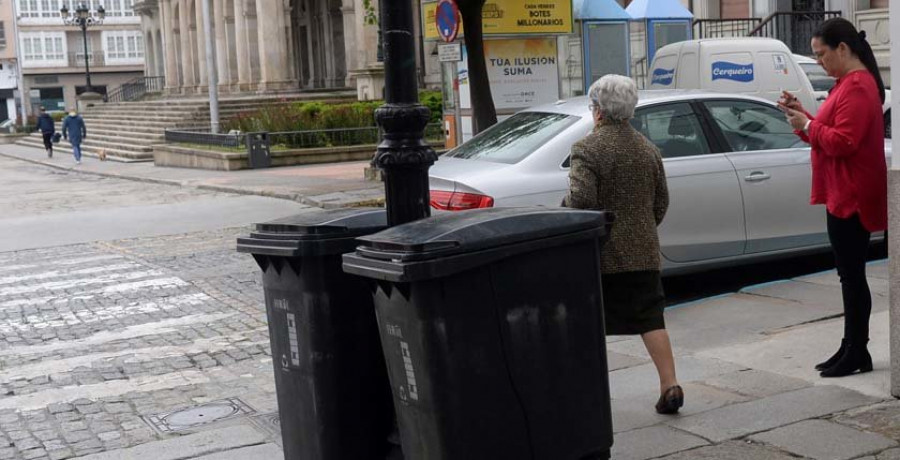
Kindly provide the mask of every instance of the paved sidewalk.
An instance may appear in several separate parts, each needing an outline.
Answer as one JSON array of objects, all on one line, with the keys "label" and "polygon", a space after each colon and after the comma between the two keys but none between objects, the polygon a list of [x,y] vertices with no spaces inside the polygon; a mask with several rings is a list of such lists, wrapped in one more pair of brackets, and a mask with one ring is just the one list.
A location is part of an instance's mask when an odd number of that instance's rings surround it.
[{"label": "paved sidewalk", "polygon": [[185,168],[157,167],[149,162],[136,163],[102,162],[89,156],[83,157],[82,165],[75,165],[71,155],[58,154],[48,160],[44,150],[15,144],[0,145],[0,155],[44,165],[55,168],[89,174],[199,189],[282,198],[300,202],[308,205],[327,208],[377,204],[383,201],[383,183],[364,180],[364,170],[369,162],[354,162],[233,171],[217,171]]},{"label": "paved sidewalk", "polygon": [[[0,295],[0,328],[6,343],[0,343],[0,459],[40,459],[267,460],[280,458],[276,423],[270,423],[276,407],[258,269],[249,257],[233,252],[234,238],[248,229],[233,230],[128,240],[0,254],[4,278]],[[659,392],[656,373],[638,337],[613,337],[608,342],[616,460],[676,460],[721,459],[749,460],[828,459],[900,460],[900,403],[889,394],[888,271],[885,261],[871,263],[868,271],[873,300],[870,347],[876,371],[838,379],[821,379],[812,367],[836,349],[842,332],[840,285],[833,271],[750,287],[735,293],[671,307],[665,317],[674,344],[679,378],[686,391],[686,404],[680,416],[659,416],[652,409]],[[85,172],[200,188],[217,186],[312,193],[345,188],[347,184],[368,185],[360,179],[363,163],[237,172],[221,172],[158,168],[149,165],[88,162],[77,168]],[[234,401],[237,415],[187,431],[152,429],[147,420],[183,409]],[[48,161],[33,149],[0,145],[0,154],[70,169],[69,157]],[[105,274],[90,287],[79,284],[98,270]]]}]

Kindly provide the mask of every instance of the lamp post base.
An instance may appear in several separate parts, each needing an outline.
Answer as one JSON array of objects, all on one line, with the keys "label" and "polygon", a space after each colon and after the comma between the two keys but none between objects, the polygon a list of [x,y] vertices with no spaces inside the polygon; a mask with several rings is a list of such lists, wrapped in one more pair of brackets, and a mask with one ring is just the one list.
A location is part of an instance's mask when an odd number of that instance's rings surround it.
[{"label": "lamp post base", "polygon": [[82,112],[89,107],[93,106],[103,101],[103,95],[92,91],[88,91],[79,95],[77,99],[77,111]]}]

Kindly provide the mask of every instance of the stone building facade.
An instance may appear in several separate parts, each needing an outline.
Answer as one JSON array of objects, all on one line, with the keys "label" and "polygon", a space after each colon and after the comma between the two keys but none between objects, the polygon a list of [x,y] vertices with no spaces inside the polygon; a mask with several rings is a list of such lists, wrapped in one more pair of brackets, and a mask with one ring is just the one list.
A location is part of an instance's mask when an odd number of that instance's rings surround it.
[{"label": "stone building facade", "polygon": [[133,7],[141,18],[141,26],[146,42],[146,76],[165,76],[167,91],[171,94],[193,94],[207,92],[208,82],[205,37],[208,32],[214,37],[219,91],[229,93],[292,91],[296,90],[355,87],[360,82],[371,98],[380,97],[380,66],[377,62],[377,26],[364,24],[363,0],[211,0],[212,31],[204,31],[201,0],[139,0]]}]

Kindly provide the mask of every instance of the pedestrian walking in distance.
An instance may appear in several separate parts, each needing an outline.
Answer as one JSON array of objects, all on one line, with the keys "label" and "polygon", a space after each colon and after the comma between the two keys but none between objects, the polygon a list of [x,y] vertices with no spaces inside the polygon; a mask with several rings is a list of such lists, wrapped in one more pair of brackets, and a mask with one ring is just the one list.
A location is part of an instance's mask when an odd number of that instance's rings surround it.
[{"label": "pedestrian walking in distance", "polygon": [[55,134],[55,123],[52,117],[46,112],[46,108],[44,106],[40,106],[40,114],[37,121],[37,128],[41,133],[48,158],[52,158],[53,154],[53,137]]},{"label": "pedestrian walking in distance", "polygon": [[571,155],[570,190],[563,204],[572,208],[608,210],[615,214],[615,222],[601,257],[602,285],[606,335],[640,335],[657,369],[660,383],[660,396],[655,408],[660,414],[675,414],[683,404],[684,394],[677,381],[673,354],[664,319],[665,298],[660,275],[660,248],[657,228],[667,211],[669,198],[664,168],[659,149],[629,124],[638,100],[637,87],[632,79],[619,75],[606,75],[593,84],[589,90],[590,106],[596,125],[588,136],[573,145]]},{"label": "pedestrian walking in distance", "polygon": [[811,145],[812,184],[811,204],[825,204],[828,233],[841,283],[844,313],[844,336],[838,351],[831,357],[815,366],[822,377],[841,377],[857,372],[869,372],[874,367],[867,347],[872,300],[866,277],[866,262],[871,233],[885,230],[887,226],[887,170],[884,146],[884,126],[882,108],[885,92],[878,65],[864,32],[858,32],[850,22],[840,17],[824,22],[811,41],[812,51],[827,73],[838,81],[814,118],[791,93],[784,92],[779,103],[798,135]]},{"label": "pedestrian walking in distance", "polygon": [[81,164],[81,156],[82,158],[81,145],[82,141],[86,138],[86,127],[83,118],[77,114],[75,110],[71,109],[67,117],[64,119],[62,127],[63,136],[69,141],[72,146],[74,158],[76,164]]}]

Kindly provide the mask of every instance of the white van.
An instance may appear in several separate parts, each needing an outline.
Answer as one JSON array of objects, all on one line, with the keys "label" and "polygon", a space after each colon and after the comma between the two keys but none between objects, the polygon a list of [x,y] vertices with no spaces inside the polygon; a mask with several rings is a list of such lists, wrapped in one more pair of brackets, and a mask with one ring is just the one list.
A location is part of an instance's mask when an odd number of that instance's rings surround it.
[{"label": "white van", "polygon": [[783,89],[795,95],[810,112],[815,113],[821,101],[817,101],[814,90],[806,74],[794,59],[790,49],[781,41],[768,38],[722,38],[683,41],[662,47],[657,51],[648,76],[650,89],[701,89],[719,92],[750,94],[774,101],[778,100]]},{"label": "white van", "polygon": [[[815,115],[834,82],[813,59],[792,54],[788,47],[781,41],[769,38],[748,37],[744,38],[726,38],[691,40],[666,45],[657,51],[648,75],[650,89],[701,89],[718,92],[749,94],[775,101],[780,98],[782,90],[787,90],[799,98],[805,108]],[[891,91],[886,89],[883,107],[886,137],[890,138]]]}]

